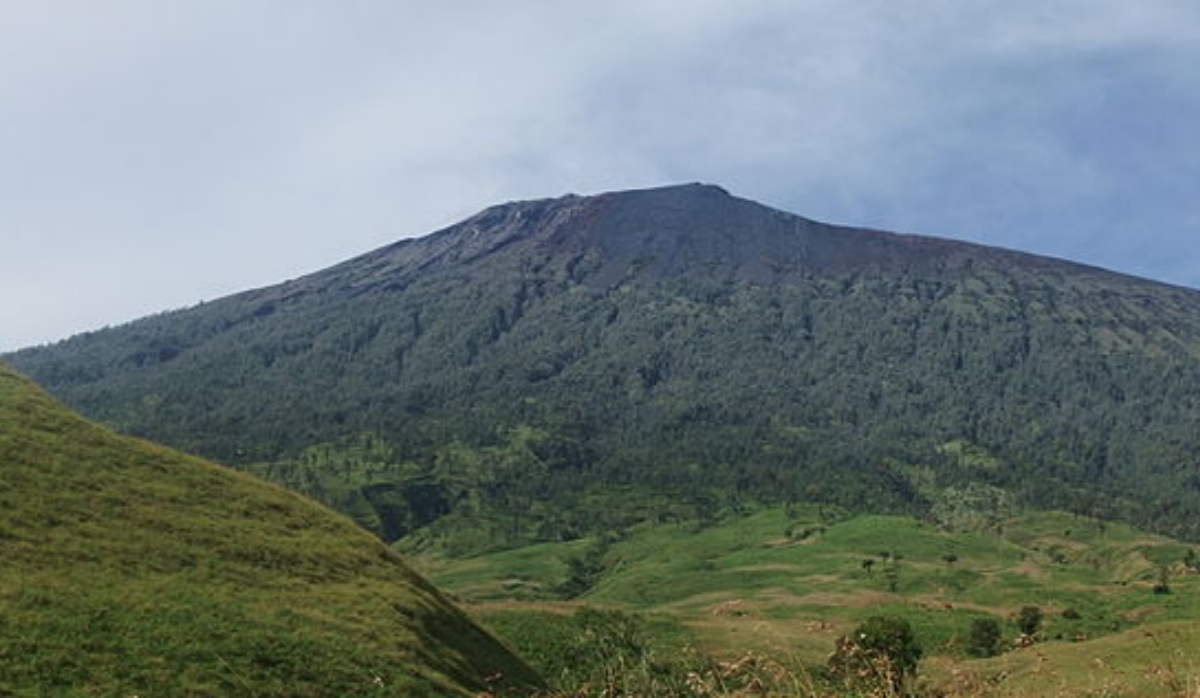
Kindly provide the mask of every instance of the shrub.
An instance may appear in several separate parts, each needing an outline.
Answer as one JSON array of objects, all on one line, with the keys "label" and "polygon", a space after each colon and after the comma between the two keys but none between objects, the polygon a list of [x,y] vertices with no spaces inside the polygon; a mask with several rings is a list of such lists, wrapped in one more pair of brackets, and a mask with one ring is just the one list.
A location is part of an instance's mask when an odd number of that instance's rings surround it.
[{"label": "shrub", "polygon": [[998,654],[1001,637],[1001,628],[999,622],[993,618],[979,618],[972,621],[968,651],[972,655],[978,657],[989,657]]},{"label": "shrub", "polygon": [[862,686],[876,686],[899,690],[907,678],[916,675],[917,664],[923,652],[907,620],[894,617],[876,616],[867,619],[849,635],[838,639],[834,652],[829,661],[829,667],[832,674],[850,684]]},{"label": "shrub", "polygon": [[1021,608],[1018,614],[1017,623],[1021,633],[1028,636],[1034,636],[1040,629],[1043,617],[1043,613],[1040,607],[1028,605]]}]

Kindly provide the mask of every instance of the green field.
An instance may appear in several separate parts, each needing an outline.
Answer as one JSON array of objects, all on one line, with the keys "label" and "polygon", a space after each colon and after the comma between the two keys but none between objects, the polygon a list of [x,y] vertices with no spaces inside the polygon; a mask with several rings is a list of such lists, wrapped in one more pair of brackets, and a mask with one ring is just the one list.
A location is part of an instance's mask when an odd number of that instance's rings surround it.
[{"label": "green field", "polygon": [[[1039,695],[1051,676],[1058,695],[1188,695],[1186,687],[1200,679],[1195,666],[1183,660],[1189,648],[1200,650],[1200,629],[1187,622],[1200,619],[1200,581],[1186,545],[1125,526],[1057,512],[1029,513],[992,522],[982,531],[949,531],[933,522],[898,516],[847,516],[837,510],[767,508],[702,528],[688,522],[644,527],[606,538],[543,544],[462,560],[422,556],[416,564],[538,663],[543,647],[531,639],[579,608],[600,608],[647,618],[642,632],[650,646],[656,634],[667,638],[657,655],[694,653],[693,666],[702,658],[731,661],[751,654],[782,663],[801,675],[822,668],[837,639],[869,616],[882,614],[908,619],[926,652],[921,671],[926,686],[951,686],[952,695]],[[973,620],[994,617],[1002,627],[1002,655],[987,659],[972,658],[968,638]],[[1044,615],[1034,643],[1018,649],[1016,615],[1023,606],[1038,606]],[[568,580],[582,571],[592,585],[574,598],[564,600]],[[1185,688],[1172,694],[1172,680]]]}]

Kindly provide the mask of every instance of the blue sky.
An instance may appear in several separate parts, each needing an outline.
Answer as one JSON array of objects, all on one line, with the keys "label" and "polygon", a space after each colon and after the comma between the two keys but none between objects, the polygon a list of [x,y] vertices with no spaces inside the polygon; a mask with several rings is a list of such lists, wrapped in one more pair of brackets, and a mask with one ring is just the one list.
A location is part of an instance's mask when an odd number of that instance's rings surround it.
[{"label": "blue sky", "polygon": [[332,2],[297,0],[41,0],[0,4],[0,350],[14,349],[302,275],[403,237],[424,234],[500,201],[698,181],[717,183],[734,193],[820,220],[952,237],[1068,258],[1173,283],[1200,288],[1200,4],[1187,0],[1011,0],[1003,2],[948,0],[616,0],[605,3],[363,0]]}]

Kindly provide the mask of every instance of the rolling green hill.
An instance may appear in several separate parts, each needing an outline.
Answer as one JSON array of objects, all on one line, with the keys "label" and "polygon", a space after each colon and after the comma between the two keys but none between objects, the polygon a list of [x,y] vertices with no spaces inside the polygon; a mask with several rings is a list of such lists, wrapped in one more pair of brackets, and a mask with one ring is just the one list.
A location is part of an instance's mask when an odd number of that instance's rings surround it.
[{"label": "rolling green hill", "polygon": [[826,502],[858,511],[927,515],[972,483],[994,487],[1015,503],[1121,519],[1192,538],[1200,537],[1200,429],[1200,293],[1061,261],[946,240],[825,225],[729,195],[715,186],[688,186],[504,204],[427,237],[403,241],[303,278],[16,353],[8,359],[70,405],[110,426],[246,469],[338,507],[387,540],[465,553],[623,529],[649,519],[707,519],[757,503]]},{"label": "rolling green hill", "polygon": [[0,366],[0,694],[19,696],[76,695],[306,696],[351,695],[471,695],[488,688],[526,693],[541,681],[522,661],[468,618],[382,544],[348,520],[283,489],[158,446],[114,434],[71,413],[21,377]]},{"label": "rolling green hill", "polygon": [[[1066,696],[1194,697],[1200,670],[1194,658],[1200,650],[1200,560],[1194,547],[1124,525],[1058,512],[1027,512],[974,522],[871,515],[853,516],[824,507],[766,508],[699,528],[689,523],[646,524],[618,537],[541,544],[464,559],[425,557],[414,561],[483,621],[510,639],[550,678],[569,682],[604,674],[602,669],[564,658],[600,653],[621,641],[631,674],[658,677],[658,686],[684,685],[687,674],[726,676],[725,692],[738,696],[735,667],[759,671],[775,696],[842,696],[822,673],[836,642],[869,617],[883,615],[908,620],[923,651],[919,695],[969,697]],[[989,657],[974,656],[971,629],[980,620],[994,620],[1000,633]],[[1042,616],[1035,633],[1023,640],[1017,620],[1025,607],[1036,607]],[[685,690],[666,688],[646,695],[692,695]]]}]

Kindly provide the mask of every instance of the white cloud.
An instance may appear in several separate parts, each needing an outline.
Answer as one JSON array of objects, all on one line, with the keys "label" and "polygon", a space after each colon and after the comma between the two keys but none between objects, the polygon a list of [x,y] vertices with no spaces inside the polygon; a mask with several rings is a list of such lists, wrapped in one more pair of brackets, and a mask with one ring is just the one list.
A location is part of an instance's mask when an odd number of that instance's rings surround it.
[{"label": "white cloud", "polygon": [[1133,253],[1116,229],[1135,226],[1165,246],[1187,244],[1197,215],[1194,123],[1199,109],[1200,5],[1182,0],[965,3],[948,0],[837,2],[833,0],[548,2],[362,2],[47,0],[0,6],[0,231],[0,292],[31,299],[0,314],[0,347],[37,341],[303,273],[402,236],[426,232],[497,200],[692,180],[718,181],[738,193],[821,218],[946,234],[1077,257],[1111,249],[1096,261],[1200,284],[1200,270]]}]

